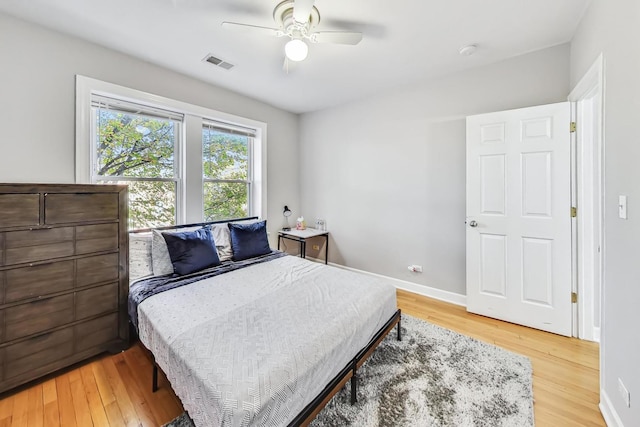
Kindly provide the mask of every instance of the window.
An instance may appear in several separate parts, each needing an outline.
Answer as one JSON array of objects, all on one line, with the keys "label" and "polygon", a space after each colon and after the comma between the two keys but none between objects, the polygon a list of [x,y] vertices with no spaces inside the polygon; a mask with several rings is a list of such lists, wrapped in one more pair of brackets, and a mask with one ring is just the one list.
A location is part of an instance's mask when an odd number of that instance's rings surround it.
[{"label": "window", "polygon": [[204,123],[202,131],[203,161],[204,218],[206,221],[245,217],[252,211],[250,206],[252,189],[251,174],[252,145],[254,134],[249,130],[243,130],[224,127],[214,123]]},{"label": "window", "polygon": [[129,184],[129,225],[131,229],[250,216],[264,217],[266,210],[266,125],[260,122],[81,76],[76,76],[76,183],[108,183]]},{"label": "window", "polygon": [[183,115],[176,113],[171,113],[132,103],[94,95],[92,99],[92,121],[94,125],[92,134],[93,150],[92,183],[117,183],[129,185],[129,227],[133,229],[176,224],[176,208],[180,190],[179,153]]}]

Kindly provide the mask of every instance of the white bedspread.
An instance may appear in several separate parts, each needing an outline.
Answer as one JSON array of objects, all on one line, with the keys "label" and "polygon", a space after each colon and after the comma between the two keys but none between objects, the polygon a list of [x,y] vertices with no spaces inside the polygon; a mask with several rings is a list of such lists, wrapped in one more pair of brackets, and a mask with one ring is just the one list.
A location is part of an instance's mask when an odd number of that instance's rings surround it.
[{"label": "white bedspread", "polygon": [[196,426],[286,426],[372,338],[396,310],[395,288],[385,280],[293,257],[287,256],[238,270],[155,295],[142,302],[139,307],[139,335],[142,342],[152,352]]}]

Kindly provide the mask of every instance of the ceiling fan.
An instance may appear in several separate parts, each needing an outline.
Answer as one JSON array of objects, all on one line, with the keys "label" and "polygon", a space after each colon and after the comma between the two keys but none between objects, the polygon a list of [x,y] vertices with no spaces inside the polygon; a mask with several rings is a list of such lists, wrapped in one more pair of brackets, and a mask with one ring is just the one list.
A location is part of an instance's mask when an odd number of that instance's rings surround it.
[{"label": "ceiling fan", "polygon": [[225,21],[221,24],[225,28],[257,33],[278,37],[286,37],[290,39],[285,46],[285,68],[288,68],[288,60],[299,62],[305,59],[308,53],[307,41],[313,43],[326,43],[356,45],[362,40],[362,33],[347,31],[316,31],[312,30],[320,23],[320,15],[318,10],[314,5],[315,0],[284,0],[274,8],[273,18],[278,28],[266,27]]}]

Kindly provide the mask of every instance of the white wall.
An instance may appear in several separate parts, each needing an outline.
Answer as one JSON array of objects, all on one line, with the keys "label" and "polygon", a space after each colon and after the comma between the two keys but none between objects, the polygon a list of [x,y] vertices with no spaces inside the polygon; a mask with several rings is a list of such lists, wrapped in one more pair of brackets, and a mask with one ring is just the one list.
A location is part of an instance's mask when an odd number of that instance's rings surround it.
[{"label": "white wall", "polygon": [[[638,129],[640,118],[640,51],[637,44],[640,39],[640,2],[634,0],[592,1],[571,44],[571,82],[574,86],[600,52],[604,53],[605,69],[605,228],[604,234],[605,280],[603,288],[603,315],[601,329],[601,404],[609,425],[640,426],[640,335],[637,329],[640,324],[640,267],[638,246],[640,242],[640,141]],[[619,219],[617,213],[618,195],[628,195],[628,220]],[[631,394],[631,408],[626,406],[618,390],[619,377]]]},{"label": "white wall", "polygon": [[[339,107],[302,115],[300,123],[300,173],[302,206],[304,217],[313,223],[317,217],[325,218],[331,234],[330,261],[356,268],[459,294],[465,293],[465,116],[565,100],[569,92],[569,45],[562,45],[481,68],[471,70],[419,85],[405,86],[390,92]],[[411,264],[423,265],[423,274],[410,273],[406,267]],[[290,206],[296,215],[300,214],[301,206]]]},{"label": "white wall", "polygon": [[[0,182],[74,183],[75,159],[75,75],[79,74],[128,87],[264,122],[268,125],[267,156],[268,166],[267,187],[269,228],[272,232],[281,226],[283,204],[299,205],[299,194],[297,161],[298,155],[298,116],[258,101],[87,42],[39,27],[0,13],[0,130]],[[228,72],[212,67],[211,73],[223,73]]]}]

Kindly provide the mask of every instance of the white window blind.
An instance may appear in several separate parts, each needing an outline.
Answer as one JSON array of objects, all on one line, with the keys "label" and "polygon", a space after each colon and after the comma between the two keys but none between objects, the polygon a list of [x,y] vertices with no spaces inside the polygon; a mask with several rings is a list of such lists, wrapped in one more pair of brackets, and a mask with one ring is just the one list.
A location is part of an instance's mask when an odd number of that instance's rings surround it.
[{"label": "white window blind", "polygon": [[203,121],[203,128],[230,134],[239,135],[254,138],[256,137],[256,130],[254,129],[237,125],[221,122],[220,122],[207,119]]},{"label": "white window blind", "polygon": [[91,107],[95,108],[111,110],[130,114],[147,116],[164,119],[182,122],[184,119],[184,114],[177,112],[137,103],[125,100],[111,98],[103,95],[92,94],[91,99]]}]

